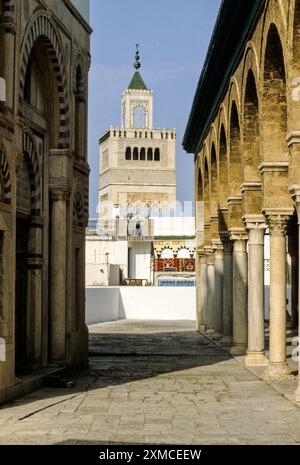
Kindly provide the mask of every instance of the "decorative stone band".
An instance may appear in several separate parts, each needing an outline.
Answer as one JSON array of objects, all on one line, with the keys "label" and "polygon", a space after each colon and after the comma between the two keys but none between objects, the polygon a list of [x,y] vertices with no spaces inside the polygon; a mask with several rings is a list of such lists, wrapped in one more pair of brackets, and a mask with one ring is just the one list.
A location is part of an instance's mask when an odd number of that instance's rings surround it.
[{"label": "decorative stone band", "polygon": [[242,196],[237,196],[233,197],[229,197],[228,200],[228,204],[229,206],[236,205],[242,205]]},{"label": "decorative stone band", "polygon": [[3,0],[3,13],[1,17],[0,18],[0,24],[4,26],[6,28],[14,26],[15,18],[15,11],[14,0]]},{"label": "decorative stone band", "polygon": [[244,192],[261,191],[262,189],[262,182],[258,182],[252,181],[254,182],[245,182],[240,185],[241,190],[242,195]]},{"label": "decorative stone band", "polygon": [[300,142],[300,131],[294,131],[290,133],[289,133],[286,139],[289,147],[294,144],[299,144]]},{"label": "decorative stone band", "polygon": [[228,214],[228,207],[219,207],[218,210],[218,212],[225,215]]},{"label": "decorative stone band", "polygon": [[215,223],[213,222],[218,222],[219,220],[219,216],[217,215],[211,215],[210,218],[210,224]]},{"label": "decorative stone band", "polygon": [[285,172],[287,173],[289,168],[289,164],[288,161],[275,161],[273,162],[266,162],[262,163],[259,167],[259,171],[262,176],[265,172]]}]

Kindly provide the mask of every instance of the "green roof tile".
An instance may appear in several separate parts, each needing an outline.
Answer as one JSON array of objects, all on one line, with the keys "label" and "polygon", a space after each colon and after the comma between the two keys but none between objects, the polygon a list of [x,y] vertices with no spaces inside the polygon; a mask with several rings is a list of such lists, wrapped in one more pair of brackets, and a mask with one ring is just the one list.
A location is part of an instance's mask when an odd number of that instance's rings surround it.
[{"label": "green roof tile", "polygon": [[133,90],[148,90],[148,89],[139,72],[137,71],[136,71],[129,85],[128,89]]}]

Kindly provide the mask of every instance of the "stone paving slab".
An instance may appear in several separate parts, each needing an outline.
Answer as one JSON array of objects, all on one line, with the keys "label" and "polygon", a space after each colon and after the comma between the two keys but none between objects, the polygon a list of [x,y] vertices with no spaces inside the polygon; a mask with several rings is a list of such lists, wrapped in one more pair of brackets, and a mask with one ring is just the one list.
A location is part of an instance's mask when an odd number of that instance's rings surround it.
[{"label": "stone paving slab", "polygon": [[77,380],[75,389],[45,388],[0,407],[0,444],[252,444],[300,444],[300,408],[287,399],[277,387],[262,381],[258,374],[245,369],[241,358],[233,359],[225,350],[203,335],[196,333],[194,322],[162,322],[122,321],[91,326],[90,331],[90,371]]}]

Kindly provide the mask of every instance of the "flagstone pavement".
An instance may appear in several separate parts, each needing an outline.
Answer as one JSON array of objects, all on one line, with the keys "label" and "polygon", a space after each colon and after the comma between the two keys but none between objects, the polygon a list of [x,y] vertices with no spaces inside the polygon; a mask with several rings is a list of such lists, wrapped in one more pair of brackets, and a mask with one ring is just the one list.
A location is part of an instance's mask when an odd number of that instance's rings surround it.
[{"label": "flagstone pavement", "polygon": [[259,371],[251,372],[244,367],[243,358],[232,358],[226,351],[204,335],[196,332],[194,322],[120,321],[90,326],[90,370],[77,379],[74,388],[55,388],[45,387],[0,407],[0,444],[221,444],[300,444],[300,408],[284,395],[296,389],[296,381],[268,384],[261,379]]}]

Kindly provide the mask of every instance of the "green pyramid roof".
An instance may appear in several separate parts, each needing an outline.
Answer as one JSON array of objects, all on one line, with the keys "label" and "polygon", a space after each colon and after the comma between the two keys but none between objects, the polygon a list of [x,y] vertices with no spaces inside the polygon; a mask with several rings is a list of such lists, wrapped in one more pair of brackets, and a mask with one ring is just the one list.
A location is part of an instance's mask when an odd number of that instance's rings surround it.
[{"label": "green pyramid roof", "polygon": [[141,76],[141,74],[137,71],[136,71],[129,85],[128,89],[133,90],[148,90],[148,89],[144,81]]}]

